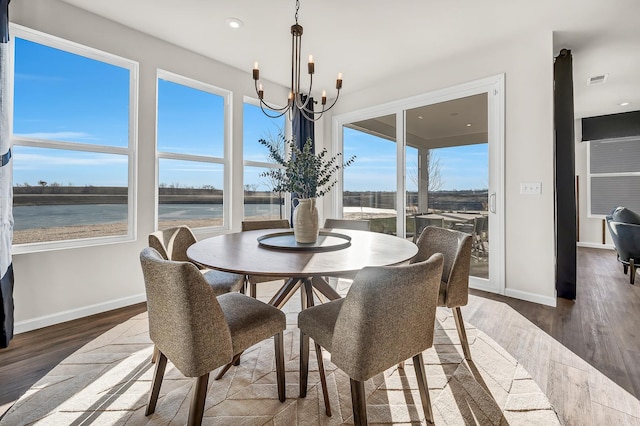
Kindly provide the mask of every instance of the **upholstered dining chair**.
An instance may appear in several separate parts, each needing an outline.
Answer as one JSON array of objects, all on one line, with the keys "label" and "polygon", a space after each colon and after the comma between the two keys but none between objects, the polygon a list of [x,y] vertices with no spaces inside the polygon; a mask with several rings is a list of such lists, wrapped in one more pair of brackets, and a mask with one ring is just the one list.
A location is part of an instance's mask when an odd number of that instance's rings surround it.
[{"label": "upholstered dining chair", "polygon": [[[290,228],[290,224],[288,220],[284,219],[272,219],[270,220],[248,221],[242,221],[242,231],[247,231],[267,229],[277,229]],[[264,282],[266,282],[283,279],[283,280],[289,277],[274,277],[250,275],[246,277],[249,285],[249,296],[256,298],[257,288],[257,284]]]},{"label": "upholstered dining chair", "polygon": [[[187,249],[198,241],[189,226],[183,225],[153,232],[149,234],[148,239],[149,246],[157,250],[164,259],[176,261],[190,261],[186,253]],[[196,265],[204,276],[206,280],[213,290],[218,295],[234,291],[244,291],[244,275],[203,268],[199,265]]]},{"label": "upholstered dining chair", "polygon": [[283,331],[286,327],[285,314],[276,308],[240,293],[228,293],[218,296],[194,264],[187,262],[177,262],[164,259],[155,249],[148,247],[141,252],[140,257],[147,297],[149,334],[159,351],[152,383],[150,396],[145,415],[150,416],[155,410],[166,366],[168,359],[184,376],[197,378],[188,416],[188,425],[201,425],[204,411],[209,374],[213,370],[231,362],[237,354],[266,339],[274,337],[278,397],[281,402],[285,401],[285,383],[283,339]]},{"label": "upholstered dining chair", "polygon": [[409,358],[413,360],[426,422],[433,423],[433,418],[422,353],[433,344],[436,304],[443,264],[442,254],[435,254],[427,260],[407,265],[365,268],[357,274],[345,298],[315,306],[299,312],[298,323],[301,334],[300,377],[300,397],[306,397],[308,373],[309,338],[314,340],[324,399],[326,414],[331,417],[331,412],[322,357],[322,347],[331,352],[331,361],[350,377],[354,421],[356,425],[367,425],[365,389],[364,384],[366,380]]},{"label": "upholstered dining chair", "polygon": [[472,236],[459,231],[435,227],[425,227],[417,242],[418,252],[410,262],[421,262],[429,258],[435,253],[442,253],[444,257],[444,262],[437,301],[439,306],[445,306],[452,309],[457,330],[461,343],[465,359],[471,360],[471,356],[468,341],[460,307],[468,304],[468,288],[472,246]]},{"label": "upholstered dining chair", "polygon": [[358,220],[344,219],[326,218],[324,224],[324,228],[349,229],[365,231],[370,231],[370,220]]}]

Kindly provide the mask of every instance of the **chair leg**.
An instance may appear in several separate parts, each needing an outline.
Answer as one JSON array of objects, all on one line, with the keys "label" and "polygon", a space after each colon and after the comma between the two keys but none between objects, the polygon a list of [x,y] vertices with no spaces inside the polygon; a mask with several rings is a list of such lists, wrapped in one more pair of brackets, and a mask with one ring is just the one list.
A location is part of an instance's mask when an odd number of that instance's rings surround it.
[{"label": "chair leg", "polygon": [[162,352],[158,351],[159,356],[156,362],[155,370],[153,379],[152,384],[151,392],[148,404],[145,412],[145,416],[149,416],[149,415],[154,413],[162,382],[166,366],[167,360],[166,356]]},{"label": "chair leg", "polygon": [[255,298],[253,299],[257,298],[257,284],[250,281],[249,283],[250,289],[250,297]]},{"label": "chair leg", "polygon": [[215,380],[220,380],[233,365],[239,365],[240,355],[241,357],[242,351],[241,353],[234,355],[234,357],[231,362],[225,365],[215,378]]},{"label": "chair leg", "polygon": [[201,426],[206,398],[209,373],[207,373],[197,378],[193,396],[191,402],[188,418],[188,426]]},{"label": "chair leg", "polygon": [[353,379],[350,379],[351,387],[351,393],[353,409],[354,421],[355,426],[363,426],[368,424],[367,419],[366,404],[365,387],[363,381],[357,381]]},{"label": "chair leg", "polygon": [[464,356],[466,360],[470,361],[472,360],[464,323],[462,316],[460,306],[452,308],[457,329],[463,350]]},{"label": "chair leg", "polygon": [[274,335],[275,356],[277,379],[278,396],[280,401],[283,402],[286,400],[285,389],[285,379],[284,356],[284,343],[283,332],[280,332]]},{"label": "chair leg", "polygon": [[630,258],[630,280],[630,284],[635,285],[636,266],[633,258]]},{"label": "chair leg", "polygon": [[624,264],[623,265],[623,271],[626,276],[628,272],[628,265]]},{"label": "chair leg", "polygon": [[332,416],[329,399],[325,372],[322,353],[322,349],[320,345],[314,342],[315,346],[317,360],[321,383],[323,393],[323,397],[325,405],[325,411],[327,416],[330,417]]},{"label": "chair leg", "polygon": [[302,398],[306,397],[307,392],[308,374],[309,347],[309,337],[304,332],[300,331],[300,397]]},{"label": "chair leg", "polygon": [[154,345],[153,356],[152,354],[151,363],[154,364],[155,364],[157,360],[159,353],[157,346]]},{"label": "chair leg", "polygon": [[425,415],[425,419],[428,425],[433,425],[434,421],[432,408],[430,398],[427,380],[425,372],[424,363],[422,353],[420,353],[413,357],[415,372],[424,413]]}]

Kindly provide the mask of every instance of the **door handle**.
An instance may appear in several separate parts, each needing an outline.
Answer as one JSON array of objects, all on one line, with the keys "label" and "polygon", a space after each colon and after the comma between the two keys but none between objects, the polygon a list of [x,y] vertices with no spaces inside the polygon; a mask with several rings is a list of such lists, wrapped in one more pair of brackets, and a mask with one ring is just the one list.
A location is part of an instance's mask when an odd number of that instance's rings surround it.
[{"label": "door handle", "polygon": [[496,194],[495,192],[491,194],[490,193],[489,202],[489,206],[490,212],[495,214],[496,212]]}]

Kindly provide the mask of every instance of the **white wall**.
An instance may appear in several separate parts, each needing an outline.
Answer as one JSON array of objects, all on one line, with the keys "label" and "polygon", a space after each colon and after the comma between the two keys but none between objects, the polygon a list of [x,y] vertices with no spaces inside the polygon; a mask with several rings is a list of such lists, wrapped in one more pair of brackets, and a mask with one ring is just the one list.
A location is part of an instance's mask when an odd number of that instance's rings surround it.
[{"label": "white wall", "polygon": [[[147,234],[155,230],[155,140],[156,70],[160,68],[229,90],[233,91],[233,142],[232,173],[236,184],[232,190],[232,204],[235,211],[242,211],[243,202],[242,171],[242,122],[243,96],[255,96],[253,82],[248,72],[243,72],[86,12],[56,0],[21,0],[10,3],[10,16],[11,22],[130,59],[139,63],[138,180],[137,240],[133,242],[36,253],[13,255],[15,286],[14,290],[16,333],[130,304],[144,300],[144,287],[138,258],[140,250],[147,245]],[[267,91],[286,98],[287,92],[281,87],[275,87],[267,82]],[[240,218],[231,224],[234,230],[240,230]]]},{"label": "white wall", "polygon": [[[502,73],[506,74],[505,190],[506,282],[506,295],[555,306],[554,202],[553,153],[553,48],[551,30],[528,34],[450,58],[409,71],[398,70],[398,74],[391,80],[382,81],[365,91],[344,94],[332,112],[341,114],[480,79]],[[519,195],[519,182],[542,182],[542,195]],[[325,123],[325,132],[329,132],[331,123]]]}]

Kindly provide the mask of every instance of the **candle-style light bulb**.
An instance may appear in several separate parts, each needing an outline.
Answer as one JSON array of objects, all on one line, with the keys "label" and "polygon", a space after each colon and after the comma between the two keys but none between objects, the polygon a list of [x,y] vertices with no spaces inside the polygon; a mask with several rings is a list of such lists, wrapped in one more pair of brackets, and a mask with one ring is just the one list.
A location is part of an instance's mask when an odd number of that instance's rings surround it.
[{"label": "candle-style light bulb", "polygon": [[258,79],[259,81],[259,73],[258,62],[254,62],[253,75],[253,79],[257,81]]},{"label": "candle-style light bulb", "polygon": [[340,90],[342,87],[342,73],[338,73],[338,76],[336,82],[336,89]]},{"label": "candle-style light bulb", "polygon": [[315,66],[314,68],[313,56],[311,55],[309,55],[308,69],[308,73],[310,74],[314,74]]},{"label": "candle-style light bulb", "polygon": [[321,104],[324,105],[326,104],[326,100],[327,100],[326,96],[326,92],[324,89],[322,92]]},{"label": "candle-style light bulb", "polygon": [[259,98],[259,99],[263,100],[263,96],[264,92],[262,84],[261,85],[260,83],[258,92]]}]

